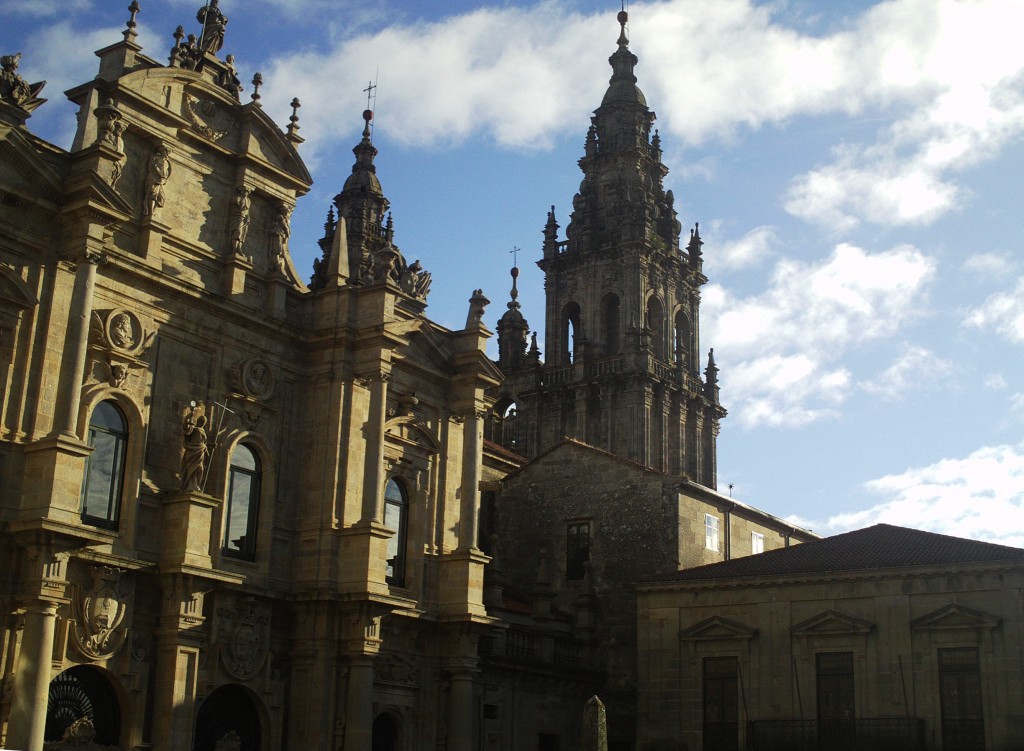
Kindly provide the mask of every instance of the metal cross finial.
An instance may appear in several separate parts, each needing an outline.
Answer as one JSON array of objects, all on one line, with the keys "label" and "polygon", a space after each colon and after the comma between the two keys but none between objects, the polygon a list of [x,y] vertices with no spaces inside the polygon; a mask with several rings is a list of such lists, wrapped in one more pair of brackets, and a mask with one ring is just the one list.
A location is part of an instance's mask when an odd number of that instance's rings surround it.
[{"label": "metal cross finial", "polygon": [[732,497],[732,492],[734,488],[734,484],[729,482],[728,486],[729,492],[729,496]]},{"label": "metal cross finial", "polygon": [[252,84],[254,88],[252,96],[253,102],[258,103],[261,97],[259,93],[259,89],[263,84],[263,78],[260,72],[256,72],[252,80]]},{"label": "metal cross finial", "polygon": [[514,259],[514,267],[518,268],[517,258],[517,254],[522,251],[515,245],[512,250],[508,252],[513,255]]},{"label": "metal cross finial", "polygon": [[370,81],[367,88],[362,91],[367,94],[367,110],[372,110],[371,104],[374,96],[373,92],[374,92],[377,87],[376,84]]}]

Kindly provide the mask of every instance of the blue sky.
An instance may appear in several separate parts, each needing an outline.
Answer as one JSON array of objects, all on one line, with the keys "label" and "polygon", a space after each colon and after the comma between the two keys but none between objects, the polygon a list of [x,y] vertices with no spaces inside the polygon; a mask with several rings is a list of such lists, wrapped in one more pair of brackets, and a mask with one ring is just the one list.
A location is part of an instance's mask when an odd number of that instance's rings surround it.
[{"label": "blue sky", "polygon": [[[681,222],[701,222],[709,284],[703,292],[702,348],[715,347],[727,416],[719,441],[719,486],[737,498],[827,534],[883,521],[1024,547],[1024,232],[1018,183],[1024,171],[1024,4],[1018,0],[776,0],[666,0],[631,4],[629,32],[640,84],[657,118]],[[510,250],[519,246],[521,303],[532,328],[543,331],[542,276],[536,267],[546,211],[553,203],[563,227],[581,176],[577,167],[587,127],[611,74],[606,60],[616,47],[618,2],[432,2],[397,0],[370,4],[308,0],[221,0],[230,21],[223,53],[234,52],[244,82],[263,72],[263,105],[283,126],[293,96],[301,98],[302,152],[317,182],[294,215],[291,249],[297,268],[309,273],[328,205],[350,170],[368,81],[377,80],[375,139],[379,177],[392,204],[398,247],[434,274],[428,314],[448,327],[461,327],[471,290],[481,286],[490,297],[492,326],[508,298]],[[34,132],[67,147],[75,114],[59,92],[96,74],[95,50],[120,39],[129,2],[0,0],[0,53],[24,52],[21,71],[30,81],[46,79],[49,101],[28,122]],[[178,23],[192,31],[199,2],[141,0],[140,42],[149,56],[165,61]]]}]

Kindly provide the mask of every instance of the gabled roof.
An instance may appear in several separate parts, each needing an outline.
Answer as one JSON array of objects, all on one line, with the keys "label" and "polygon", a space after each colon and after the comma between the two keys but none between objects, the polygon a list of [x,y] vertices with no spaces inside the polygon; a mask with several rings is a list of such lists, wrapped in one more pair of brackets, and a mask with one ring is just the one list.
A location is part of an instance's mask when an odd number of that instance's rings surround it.
[{"label": "gabled roof", "polygon": [[642,473],[670,478],[670,476],[645,465],[598,448],[577,439],[563,436],[562,440],[537,455],[506,477],[508,479],[538,464],[552,453],[566,449],[571,451],[580,450],[600,456],[623,465],[633,470],[637,470]]},{"label": "gabled roof", "polygon": [[807,575],[922,566],[1009,561],[1024,563],[1024,549],[988,543],[884,524],[745,557],[671,573],[647,580],[653,582],[713,581],[774,576]]}]

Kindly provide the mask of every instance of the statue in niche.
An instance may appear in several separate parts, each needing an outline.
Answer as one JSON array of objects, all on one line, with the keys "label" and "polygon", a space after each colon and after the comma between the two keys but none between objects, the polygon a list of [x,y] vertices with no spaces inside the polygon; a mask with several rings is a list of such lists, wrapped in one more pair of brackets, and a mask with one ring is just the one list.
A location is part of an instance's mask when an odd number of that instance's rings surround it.
[{"label": "statue in niche", "polygon": [[273,266],[282,273],[286,273],[287,263],[288,242],[290,235],[289,219],[290,215],[290,209],[286,204],[281,203],[271,223],[269,231],[271,244],[271,250],[273,261]]},{"label": "statue in niche", "polygon": [[147,191],[146,200],[143,210],[144,215],[149,216],[155,215],[156,209],[163,207],[165,203],[165,187],[171,174],[172,168],[167,147],[161,144],[150,158],[147,182]]},{"label": "statue in niche", "polygon": [[22,56],[20,52],[13,55],[7,55],[0,57],[0,99],[7,101],[27,111],[34,109],[44,101],[37,98],[38,93],[45,85],[45,81],[30,85],[17,72]]},{"label": "statue in niche", "polygon": [[202,7],[198,12],[196,18],[203,26],[202,40],[201,47],[203,52],[215,54],[222,48],[228,19],[219,9],[219,0],[212,0],[209,4]]},{"label": "statue in niche", "polygon": [[183,427],[184,440],[180,475],[182,491],[202,493],[205,481],[207,459],[210,453],[206,428],[207,419],[201,407],[197,408],[194,404],[186,415]]},{"label": "statue in niche", "polygon": [[230,222],[230,228],[229,232],[232,249],[236,255],[242,255],[242,250],[246,240],[250,223],[251,194],[253,189],[246,186],[238,186],[231,201]]}]

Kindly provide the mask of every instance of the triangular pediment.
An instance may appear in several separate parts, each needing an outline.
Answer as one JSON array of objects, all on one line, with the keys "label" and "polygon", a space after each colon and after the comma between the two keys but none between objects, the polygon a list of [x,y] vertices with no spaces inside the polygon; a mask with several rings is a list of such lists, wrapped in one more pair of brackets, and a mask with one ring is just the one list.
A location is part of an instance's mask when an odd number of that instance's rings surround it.
[{"label": "triangular pediment", "polygon": [[968,629],[990,629],[996,627],[1000,621],[998,617],[987,613],[969,608],[955,603],[951,603],[939,609],[913,620],[911,624],[914,630],[945,630]]},{"label": "triangular pediment", "polygon": [[35,196],[53,203],[59,202],[62,192],[63,178],[54,168],[52,164],[41,156],[28,135],[19,128],[0,126],[0,175],[5,186],[13,185],[25,194]]},{"label": "triangular pediment", "polygon": [[681,639],[688,641],[721,640],[742,640],[751,639],[757,634],[757,630],[738,622],[718,616],[712,616],[682,631],[680,635]]},{"label": "triangular pediment", "polygon": [[863,634],[870,633],[874,628],[874,624],[868,621],[851,616],[832,610],[827,610],[792,627],[792,635],[802,637],[838,635]]},{"label": "triangular pediment", "polygon": [[0,264],[0,307],[16,310],[25,309],[33,306],[38,302],[28,287],[20,278],[15,271],[5,264]]}]

